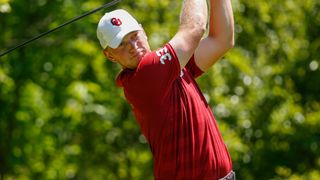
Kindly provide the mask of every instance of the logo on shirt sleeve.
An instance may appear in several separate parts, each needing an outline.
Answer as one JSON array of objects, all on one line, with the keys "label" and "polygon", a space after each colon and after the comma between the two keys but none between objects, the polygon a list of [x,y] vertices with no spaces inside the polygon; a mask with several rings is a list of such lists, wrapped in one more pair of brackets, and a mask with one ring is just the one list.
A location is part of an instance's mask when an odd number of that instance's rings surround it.
[{"label": "logo on shirt sleeve", "polygon": [[164,47],[156,51],[157,56],[161,57],[160,58],[160,60],[161,64],[165,64],[165,61],[171,61],[172,59],[172,57],[170,53],[167,48],[168,47]]}]

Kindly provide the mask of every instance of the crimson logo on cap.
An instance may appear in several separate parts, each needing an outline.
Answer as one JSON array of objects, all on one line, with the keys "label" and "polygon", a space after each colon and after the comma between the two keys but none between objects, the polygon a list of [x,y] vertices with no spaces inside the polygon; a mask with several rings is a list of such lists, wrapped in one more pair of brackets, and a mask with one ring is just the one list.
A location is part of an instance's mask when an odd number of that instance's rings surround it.
[{"label": "crimson logo on cap", "polygon": [[114,26],[119,26],[123,23],[122,22],[119,18],[113,18],[112,17],[111,22]]}]

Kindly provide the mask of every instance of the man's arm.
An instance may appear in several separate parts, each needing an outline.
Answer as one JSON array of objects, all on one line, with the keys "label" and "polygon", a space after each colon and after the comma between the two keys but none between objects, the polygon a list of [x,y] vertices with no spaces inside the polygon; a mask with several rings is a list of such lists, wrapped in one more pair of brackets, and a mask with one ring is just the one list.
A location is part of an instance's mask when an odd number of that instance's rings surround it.
[{"label": "man's arm", "polygon": [[184,0],[182,8],[180,15],[180,23],[178,31],[174,37],[169,42],[175,51],[177,56],[179,60],[181,70],[186,65],[198,46],[201,39],[204,33],[206,28],[207,18],[207,5],[206,0]]},{"label": "man's arm", "polygon": [[230,49],[234,46],[234,23],[232,6],[230,0],[210,0],[210,13],[209,28],[208,37],[204,38],[200,43],[198,47],[195,52],[195,62],[198,67],[204,72],[208,70],[216,61]]}]

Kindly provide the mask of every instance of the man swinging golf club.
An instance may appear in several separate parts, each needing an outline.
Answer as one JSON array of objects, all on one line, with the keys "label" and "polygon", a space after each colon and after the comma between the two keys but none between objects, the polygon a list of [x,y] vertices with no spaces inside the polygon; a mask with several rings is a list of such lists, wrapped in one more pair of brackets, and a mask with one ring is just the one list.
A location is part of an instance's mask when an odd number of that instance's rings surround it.
[{"label": "man swinging golf club", "polygon": [[97,35],[103,50],[104,55],[111,61],[120,64],[123,70],[116,79],[117,85],[123,88],[126,99],[131,105],[137,121],[150,146],[153,155],[154,165],[154,175],[156,180],[187,179],[200,180],[235,179],[235,175],[232,169],[232,161],[220,133],[215,119],[210,108],[200,90],[195,79],[205,72],[223,55],[234,45],[233,14],[230,0],[210,0],[209,28],[207,37],[201,38],[206,30],[207,16],[207,7],[206,0],[184,0],[180,16],[180,23],[178,31],[170,41],[155,51],[151,51],[143,27],[125,10],[116,10],[105,14],[100,20],[97,30]]}]

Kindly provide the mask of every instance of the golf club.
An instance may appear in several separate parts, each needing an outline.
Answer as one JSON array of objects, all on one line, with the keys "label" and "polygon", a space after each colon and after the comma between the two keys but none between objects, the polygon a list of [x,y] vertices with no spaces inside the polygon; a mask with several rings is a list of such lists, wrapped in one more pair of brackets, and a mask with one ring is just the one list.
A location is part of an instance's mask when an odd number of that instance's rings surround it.
[{"label": "golf club", "polygon": [[84,14],[74,18],[46,32],[40,34],[12,48],[0,54],[0,58],[1,57],[13,51],[14,50],[24,46],[29,43],[38,39],[61,28],[80,19],[84,17],[92,14],[105,8],[107,8],[116,4],[120,2],[122,0],[114,0],[110,2],[99,7],[88,12]]}]

